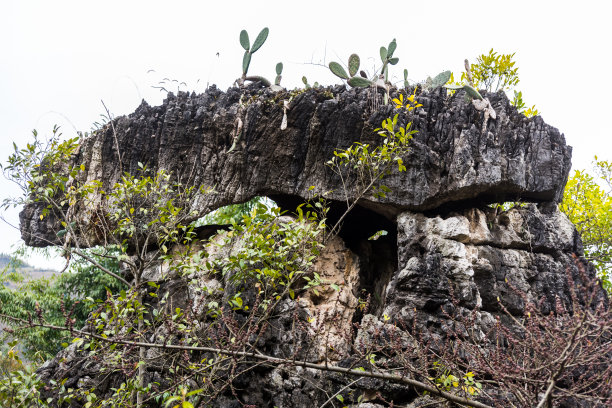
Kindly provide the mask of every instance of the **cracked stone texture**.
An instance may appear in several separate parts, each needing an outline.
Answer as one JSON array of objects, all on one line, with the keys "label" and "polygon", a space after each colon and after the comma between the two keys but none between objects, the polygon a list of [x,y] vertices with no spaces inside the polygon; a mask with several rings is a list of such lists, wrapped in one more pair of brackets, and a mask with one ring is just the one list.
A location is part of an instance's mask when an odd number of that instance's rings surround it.
[{"label": "cracked stone texture", "polygon": [[[546,299],[545,306],[555,298],[568,299],[566,271],[577,272],[577,263],[585,266],[581,242],[574,227],[556,208],[569,173],[571,150],[559,132],[538,118],[527,119],[512,107],[503,93],[487,95],[498,115],[496,120],[489,120],[486,135],[480,132],[483,117],[459,93],[449,98],[441,91],[418,96],[422,105],[410,119],[418,131],[405,161],[408,171],[387,177],[384,183],[393,190],[386,199],[366,198],[360,205],[384,216],[396,229],[374,243],[356,234],[339,236],[322,253],[317,267],[322,275],[342,288],[337,292],[323,289],[318,299],[306,294],[299,300],[286,299],[279,306],[279,316],[261,349],[272,356],[291,355],[293,311],[296,307],[316,328],[318,315],[333,313],[335,326],[329,328],[334,348],[341,354],[358,349],[365,340],[395,323],[412,324],[415,316],[418,328],[440,336],[450,322],[443,312],[456,298],[462,310],[480,309],[476,327],[484,334],[500,314],[497,298],[514,314],[521,314],[525,301],[514,293],[508,284],[525,291],[529,299]],[[244,134],[233,152],[229,153],[240,93],[236,88],[224,93],[213,87],[206,94],[169,96],[162,106],[151,107],[143,103],[132,115],[114,120],[124,170],[134,173],[140,161],[152,169],[165,169],[179,175],[191,185],[222,186],[216,194],[199,196],[191,205],[201,214],[226,204],[245,201],[258,194],[278,198],[280,203],[310,197],[308,187],[315,184],[317,191],[333,190],[331,200],[344,200],[340,180],[324,165],[336,149],[349,147],[353,142],[376,143],[381,140],[372,130],[396,111],[389,105],[372,112],[369,90],[311,90],[295,95],[288,112],[288,130],[280,131],[284,93],[276,94],[253,87],[246,90],[249,102],[244,119]],[[312,370],[271,367],[240,378],[236,386],[243,402],[263,407],[317,407],[353,380]],[[108,126],[84,141],[73,162],[86,164],[86,178],[104,180],[106,190],[119,178],[119,164],[112,131]],[[38,371],[44,379],[69,377],[68,385],[85,388],[96,381],[96,366],[70,346]],[[373,379],[360,382],[367,399],[355,405],[364,408],[381,406],[375,398],[377,392],[403,406],[431,405],[430,401],[406,387]],[[56,225],[51,217],[39,220],[40,209],[31,204],[21,214],[22,235],[28,244],[43,246],[55,241]],[[146,272],[148,279],[161,282],[178,304],[199,295],[198,288],[166,273],[168,269],[162,264]],[[201,284],[213,288],[216,297],[193,304],[198,311],[210,300],[225,302],[234,289],[221,277],[202,277]],[[520,198],[541,203],[503,212],[482,205],[491,202],[514,201]],[[365,315],[357,307],[364,290],[380,302]],[[220,395],[216,406],[227,408],[239,406],[232,394]],[[321,361],[323,344],[315,343],[305,359]],[[341,333],[349,333],[354,322],[361,327],[348,344]],[[98,389],[116,387],[120,379],[110,376]],[[352,229],[364,229],[365,218]],[[152,380],[160,380],[159,374],[150,373]],[[339,365],[352,363],[341,359]],[[587,265],[591,277],[595,271]]]},{"label": "cracked stone texture", "polygon": [[[307,345],[306,350],[298,352],[299,359],[314,362],[324,362],[326,345],[332,345],[334,352],[328,354],[332,364],[349,365],[355,350],[361,350],[383,333],[395,333],[402,348],[415,342],[399,327],[410,327],[415,319],[419,332],[442,336],[450,321],[443,312],[452,304],[451,291],[464,311],[479,310],[475,328],[483,336],[499,317],[504,318],[497,303],[498,296],[511,313],[519,315],[524,307],[524,300],[512,291],[508,283],[525,292],[528,299],[546,299],[545,308],[558,295],[563,302],[568,301],[566,271],[575,272],[578,264],[586,265],[583,259],[574,259],[573,255],[582,255],[581,242],[573,225],[553,204],[531,205],[502,212],[487,207],[466,209],[441,215],[405,212],[397,218],[398,270],[391,276],[381,275],[382,285],[369,285],[385,291],[381,310],[377,315],[358,313],[359,288],[367,284],[363,279],[371,277],[366,269],[368,250],[358,254],[349,249],[340,237],[335,237],[323,250],[313,267],[322,277],[339,286],[339,290],[321,287],[318,296],[302,292],[295,300],[286,299],[281,302],[258,349],[265,354],[278,357],[292,356],[296,351],[295,345]],[[309,369],[278,366],[257,370],[238,379],[234,385],[242,402],[256,406],[285,408],[319,406],[330,397],[330,390],[339,390],[354,379]],[[160,298],[167,290],[172,307],[192,307],[201,324],[207,324],[206,305],[212,300],[224,304],[237,289],[227,276],[206,274],[182,277],[171,271],[165,262],[146,270],[145,277],[161,284]],[[121,382],[120,375],[98,376],[99,365],[77,350],[74,343],[37,371],[44,381],[68,378],[67,385],[85,389],[95,386],[99,393],[108,393]],[[378,392],[402,406],[419,406],[429,401],[408,387],[375,379],[365,379],[360,382],[362,392],[374,401]],[[218,243],[226,238],[222,232],[203,244],[210,259],[222,259],[241,248],[241,238],[237,238],[231,246],[219,248]],[[321,338],[310,339],[308,333],[292,330],[296,316],[310,323],[313,334],[320,325],[319,318],[324,315],[328,317],[322,331],[329,343],[321,342]],[[235,396],[227,393],[219,396],[215,406],[227,408],[237,406]],[[147,381],[164,382],[155,370],[147,372]],[[157,350],[148,350],[148,361],[164,358]],[[247,287],[241,289],[244,300],[255,296]],[[359,323],[358,330],[352,338],[349,334],[355,321]],[[163,326],[151,337],[167,336]],[[375,402],[355,406],[377,407]],[[391,236],[382,239],[391,244]],[[590,276],[595,272],[587,266]]]},{"label": "cracked stone texture", "polygon": [[[393,220],[402,211],[426,211],[457,203],[500,202],[522,199],[530,201],[559,201],[570,169],[571,147],[567,146],[563,135],[539,117],[529,119],[515,110],[503,92],[487,95],[498,115],[496,120],[489,119],[486,135],[480,132],[483,115],[464,99],[462,91],[448,98],[445,89],[421,94],[417,100],[424,105],[409,115],[386,104],[373,111],[370,90],[335,88],[298,92],[292,100],[288,114],[288,129],[280,131],[283,101],[291,96],[286,92],[275,93],[255,87],[242,90],[233,87],[224,93],[213,86],[205,94],[171,93],[161,106],[151,107],[145,101],[133,114],[115,119],[116,139],[110,124],[86,138],[72,162],[86,167],[83,179],[102,180],[106,191],[120,178],[121,170],[137,175],[139,162],[153,170],[164,169],[190,185],[216,187],[218,193],[197,196],[190,205],[200,216],[223,205],[243,202],[257,195],[276,197],[283,203],[283,197],[306,198],[311,197],[310,186],[315,186],[318,192],[331,192],[329,199],[344,200],[344,194],[339,177],[325,164],[337,149],[345,149],[355,142],[378,144],[382,139],[373,131],[386,118],[399,112],[401,124],[410,121],[418,132],[411,143],[412,150],[404,160],[408,171],[390,174],[383,182],[393,191],[385,199],[366,197],[361,204]],[[61,229],[52,216],[40,221],[41,206],[27,205],[20,215],[22,237],[29,246],[45,246],[58,241],[55,232]],[[235,149],[230,153],[239,106],[240,95],[245,92],[248,106],[242,110],[243,132]],[[87,218],[92,211],[77,211],[83,225],[92,225]]]},{"label": "cracked stone texture", "polygon": [[427,216],[421,213],[405,212],[398,217],[398,255],[399,269],[387,287],[385,313],[401,321],[410,322],[416,317],[419,327],[426,328],[443,324],[446,319],[441,310],[452,308],[451,292],[461,307],[472,310],[477,306],[481,311],[481,329],[484,333],[495,322],[494,315],[501,314],[498,298],[512,314],[521,315],[524,310],[524,301],[510,286],[523,291],[529,300],[538,301],[545,297],[544,308],[554,305],[555,296],[559,296],[563,302],[569,302],[567,283],[567,269],[577,275],[578,264],[587,265],[583,260],[575,260],[574,256],[583,255],[581,240],[573,225],[555,206],[531,204],[523,208],[517,207],[501,213],[491,208],[473,208],[440,216]]}]

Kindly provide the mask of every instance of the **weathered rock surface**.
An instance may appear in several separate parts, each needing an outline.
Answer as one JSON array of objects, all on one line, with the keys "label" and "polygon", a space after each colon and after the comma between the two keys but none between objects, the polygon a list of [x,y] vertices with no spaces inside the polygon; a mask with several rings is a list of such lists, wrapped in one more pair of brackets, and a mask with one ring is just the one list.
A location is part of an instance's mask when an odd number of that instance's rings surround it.
[{"label": "weathered rock surface", "polygon": [[[350,364],[350,355],[382,337],[391,338],[400,349],[414,344],[415,339],[401,330],[416,323],[419,333],[442,336],[450,322],[447,313],[478,310],[474,330],[484,336],[499,317],[504,318],[497,301],[498,297],[510,312],[520,316],[525,302],[510,286],[523,291],[529,301],[545,299],[544,305],[553,305],[556,297],[568,303],[567,272],[575,274],[579,265],[587,266],[585,262],[573,257],[582,253],[580,240],[573,225],[552,205],[530,205],[499,212],[488,207],[467,209],[440,215],[406,212],[397,217],[397,263],[381,264],[372,253],[382,253],[387,257],[395,247],[394,236],[384,236],[375,241],[364,240],[353,246],[359,253],[350,250],[339,236],[331,240],[318,257],[313,270],[339,288],[321,287],[318,293],[301,292],[299,297],[282,301],[258,347],[261,352],[276,357],[293,357],[314,363],[327,361],[341,366]],[[331,390],[338,391],[353,379],[316,370],[279,365],[260,369],[237,380],[235,395],[228,393],[219,396],[214,406],[234,408],[237,395],[243,403],[261,407],[277,407],[282,408],[319,406],[328,399]],[[190,307],[203,325],[211,321],[207,315],[209,301],[225,304],[237,289],[227,275],[192,274],[182,277],[164,261],[144,272],[145,280],[161,284],[159,296],[169,293],[168,304],[186,310]],[[39,373],[45,381],[68,379],[66,387],[95,388],[98,395],[110,395],[125,377],[121,373],[99,375],[102,363],[90,358],[73,344],[40,369]],[[364,379],[359,383],[364,400],[376,401],[378,392],[397,403],[416,407],[433,401],[428,397],[420,396],[408,387],[373,379]],[[218,246],[226,237],[221,233],[202,246],[209,257],[200,261],[221,260],[241,250],[241,238],[236,238],[231,246]],[[149,367],[162,366],[167,356],[162,352],[151,348],[146,355]],[[358,306],[365,301],[364,294],[382,303],[371,307],[374,314],[363,314]],[[163,374],[150,367],[145,381],[165,384]],[[162,326],[150,336],[150,341],[164,342],[170,333]],[[305,330],[294,330],[297,316],[311,325]],[[247,285],[240,289],[244,299],[256,296]],[[365,402],[357,407],[375,407],[383,405]],[[460,311],[454,308],[453,297],[458,301]],[[385,270],[397,265],[391,274]],[[373,276],[372,268],[379,271],[378,276]],[[358,323],[356,332],[352,326]]]},{"label": "weathered rock surface", "polygon": [[[323,289],[315,296],[311,292],[279,303],[277,316],[261,341],[260,351],[275,357],[294,357],[314,363],[328,360],[340,366],[351,366],[351,354],[381,336],[394,337],[399,350],[414,341],[400,328],[415,325],[420,332],[441,337],[450,323],[448,313],[478,310],[475,329],[484,335],[501,315],[498,298],[512,314],[520,315],[526,305],[514,288],[549,308],[557,298],[568,303],[567,271],[574,275],[581,264],[593,276],[593,269],[584,263],[581,242],[574,227],[557,209],[570,167],[571,148],[566,146],[563,136],[540,118],[528,119],[515,111],[503,93],[488,95],[498,117],[489,121],[486,134],[481,134],[482,116],[459,93],[450,98],[440,91],[419,96],[422,105],[410,118],[400,111],[401,120],[410,120],[417,131],[405,163],[408,171],[388,176],[384,182],[393,191],[384,199],[367,197],[356,210],[357,218],[347,219],[344,230],[325,247],[314,269],[327,281],[338,286],[338,290]],[[161,107],[151,107],[143,103],[134,114],[114,121],[119,152],[115,149],[115,136],[109,126],[84,141],[73,162],[85,164],[87,180],[102,179],[107,190],[118,180],[121,170],[136,173],[140,161],[152,170],[165,169],[189,185],[217,187],[217,193],[198,196],[191,204],[199,216],[225,204],[242,202],[258,195],[270,196],[286,207],[310,197],[309,186],[314,185],[317,192],[330,191],[331,201],[344,201],[342,183],[325,164],[335,149],[346,148],[356,141],[375,144],[379,141],[373,129],[395,112],[389,105],[372,112],[369,90],[345,90],[338,87],[330,91],[312,90],[296,94],[288,114],[288,128],[281,132],[282,100],[290,95],[248,88],[241,108],[238,88],[224,93],[212,88],[206,94],[170,96]],[[215,407],[235,407],[237,396],[243,403],[261,407],[320,407],[353,380],[339,375],[283,365],[263,366],[237,379],[234,390],[219,394]],[[158,282],[174,306],[192,307],[206,325],[205,305],[212,301],[224,304],[236,289],[226,276],[204,276],[181,278],[161,263],[144,272],[145,280]],[[44,380],[70,378],[66,386],[92,387],[107,394],[120,383],[123,374],[99,378],[99,365],[71,346],[39,370]],[[360,408],[384,406],[377,394],[402,406],[431,406],[434,398],[420,396],[411,388],[375,379],[362,379],[357,386],[362,397]],[[43,246],[56,241],[54,219],[39,220],[39,209],[32,204],[21,213],[22,234],[28,245]],[[521,200],[540,203],[504,211],[488,208],[485,203]],[[234,150],[230,152],[238,116],[243,121],[243,133]],[[206,250],[211,258],[221,259],[239,248],[227,248],[221,253],[211,247]],[[295,332],[295,315],[311,324],[307,331]],[[384,229],[389,233],[375,241],[367,239],[373,231]],[[150,368],[146,381],[162,381],[159,372]],[[244,288],[243,298],[255,297],[253,288]],[[150,351],[147,359],[163,359],[163,355]],[[321,337],[308,338],[307,333],[326,333]],[[155,332],[150,341],[165,333]]]},{"label": "weathered rock surface", "polygon": [[[416,320],[422,328],[437,326],[446,319],[443,313],[453,307],[451,295],[459,302],[459,306],[471,310],[479,308],[483,333],[488,331],[501,311],[497,299],[514,315],[523,315],[526,300],[538,303],[543,297],[545,310],[549,310],[558,295],[566,303],[568,291],[567,270],[576,276],[579,265],[585,266],[585,262],[576,262],[574,256],[582,254],[581,241],[572,223],[554,206],[532,206],[518,207],[500,213],[488,207],[481,209],[474,208],[441,216],[427,216],[421,213],[405,212],[398,217],[398,271],[392,278],[386,291],[385,313],[404,321]],[[514,288],[524,293],[526,298],[517,295]]]},{"label": "weathered rock surface", "polygon": [[[326,165],[335,150],[348,148],[354,142],[377,144],[381,138],[372,131],[387,117],[400,113],[400,122],[413,122],[412,128],[418,130],[412,142],[412,150],[404,160],[408,170],[402,173],[394,172],[383,181],[393,192],[385,199],[367,197],[361,204],[391,219],[404,210],[417,211],[432,210],[459,202],[472,203],[515,201],[521,199],[531,201],[559,201],[570,167],[571,149],[557,129],[544,123],[540,117],[529,119],[516,111],[502,92],[488,96],[497,114],[497,120],[489,119],[486,135],[481,132],[482,114],[464,99],[462,91],[449,98],[444,90],[423,94],[417,99],[424,105],[409,116],[389,105],[372,112],[370,90],[335,88],[328,90],[308,90],[293,96],[288,113],[288,129],[280,131],[283,113],[282,102],[291,95],[250,88],[241,101],[242,90],[231,88],[225,93],[213,87],[203,94],[170,94],[162,106],[152,107],[144,102],[133,114],[114,120],[115,135],[109,125],[83,141],[73,163],[86,165],[86,180],[102,180],[107,191],[119,178],[122,170],[137,175],[139,162],[153,170],[164,169],[189,185],[216,187],[217,193],[198,196],[191,205],[201,215],[226,204],[243,202],[259,194],[275,198],[282,204],[293,205],[296,199],[310,198],[309,186],[315,186],[317,192],[331,192],[328,198],[343,201],[344,193],[340,179]],[[28,245],[43,246],[56,241],[55,232],[59,229],[52,218],[40,219],[40,208],[30,204],[20,215],[22,236]],[[242,121],[242,132],[235,149],[231,151],[238,119]]]}]

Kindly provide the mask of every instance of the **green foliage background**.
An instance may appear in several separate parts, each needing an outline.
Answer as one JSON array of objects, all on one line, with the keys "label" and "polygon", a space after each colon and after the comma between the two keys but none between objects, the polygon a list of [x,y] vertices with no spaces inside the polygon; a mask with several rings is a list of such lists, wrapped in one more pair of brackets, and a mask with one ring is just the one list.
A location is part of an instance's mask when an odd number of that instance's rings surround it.
[{"label": "green foliage background", "polygon": [[582,238],[585,255],[596,267],[605,289],[612,294],[611,270],[612,262],[612,162],[598,159],[596,155],[593,168],[595,177],[583,170],[576,170],[569,179],[564,192],[563,202],[559,205],[560,210],[565,213],[576,227]]},{"label": "green foliage background", "polygon": [[[116,293],[125,288],[122,283],[83,260],[74,260],[69,270],[56,277],[35,279],[23,282],[13,282],[19,287],[13,290],[4,285],[0,286],[0,309],[5,313],[14,317],[24,319],[37,318],[31,315],[32,311],[39,307],[50,324],[63,326],[67,323],[63,311],[75,310],[71,317],[75,319],[74,327],[79,328],[83,326],[91,308],[91,302],[86,302],[84,298],[105,299],[108,291]],[[72,340],[69,333],[45,328],[36,327],[16,331],[14,336],[19,338],[25,355],[29,360],[47,359],[55,355],[61,348],[61,344]],[[95,250],[91,250],[90,254],[97,262],[110,269],[118,272],[118,262],[116,258],[101,257],[95,255]],[[3,323],[10,324],[6,319]]]}]

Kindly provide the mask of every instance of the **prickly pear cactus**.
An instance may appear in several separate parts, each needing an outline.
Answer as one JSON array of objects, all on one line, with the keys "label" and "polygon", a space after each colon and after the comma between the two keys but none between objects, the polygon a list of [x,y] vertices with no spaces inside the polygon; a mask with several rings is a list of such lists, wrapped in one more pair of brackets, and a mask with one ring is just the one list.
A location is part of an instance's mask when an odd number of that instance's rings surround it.
[{"label": "prickly pear cactus", "polygon": [[264,43],[268,37],[269,31],[268,27],[265,27],[258,35],[256,39],[253,44],[252,48],[250,50],[251,53],[255,53]]},{"label": "prickly pear cactus", "polygon": [[447,70],[438,74],[437,76],[433,78],[431,85],[432,89],[436,89],[441,87],[445,85],[450,79],[451,75],[451,71]]},{"label": "prickly pear cactus", "polygon": [[276,66],[276,73],[277,75],[275,79],[275,85],[279,86],[282,78],[282,74],[283,66],[282,62],[279,62]]},{"label": "prickly pear cactus", "polygon": [[360,76],[356,76],[348,79],[348,84],[353,87],[360,87],[364,88],[368,87],[373,84],[371,83],[373,82],[368,79],[364,78]]},{"label": "prickly pear cactus", "polygon": [[[372,79],[368,79],[366,75],[362,70],[357,77],[361,60],[357,54],[353,54],[349,57],[348,66],[348,73],[338,62],[329,62],[329,68],[333,74],[347,81],[348,85],[354,87],[368,87],[374,85],[378,88],[382,89],[386,91],[385,100],[388,100],[390,84],[388,83],[389,71],[388,65],[396,65],[400,59],[392,56],[398,46],[394,38],[387,47],[380,47],[380,56],[383,63],[380,76],[376,76]],[[405,83],[407,87],[407,70],[405,73]],[[309,85],[305,82],[307,86]]]},{"label": "prickly pear cactus", "polygon": [[349,58],[349,62],[348,66],[349,70],[349,76],[354,77],[359,69],[360,63],[360,59],[358,55],[356,54],[352,54]]},{"label": "prickly pear cactus", "polygon": [[243,76],[246,76],[250,64],[251,58],[251,53],[248,51],[246,51],[243,57],[243,61],[242,66]]},{"label": "prickly pear cactus", "polygon": [[263,45],[267,38],[269,33],[269,30],[266,26],[258,35],[251,48],[248,32],[245,30],[240,31],[239,40],[240,44],[246,52],[243,57],[242,68],[242,81],[246,80],[246,77],[251,60],[251,56]]},{"label": "prickly pear cactus", "polygon": [[246,50],[244,51],[249,51],[250,47],[250,43],[248,34],[246,30],[242,30],[240,33],[240,37],[239,39],[241,46]]},{"label": "prickly pear cactus", "polygon": [[333,61],[329,63],[329,67],[332,73],[341,78],[347,80],[349,79],[349,76],[344,69],[339,63]]},{"label": "prickly pear cactus", "polygon": [[480,100],[484,99],[483,98],[480,93],[476,89],[469,85],[464,85],[463,88],[470,97],[474,99]]}]

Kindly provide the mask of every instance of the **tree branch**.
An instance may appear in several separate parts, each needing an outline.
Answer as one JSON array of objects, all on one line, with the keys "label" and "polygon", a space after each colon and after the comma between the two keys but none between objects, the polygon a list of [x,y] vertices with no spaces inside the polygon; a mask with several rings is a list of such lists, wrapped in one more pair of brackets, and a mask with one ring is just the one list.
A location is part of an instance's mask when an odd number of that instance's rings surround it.
[{"label": "tree branch", "polygon": [[67,331],[112,344],[118,344],[129,345],[137,347],[144,347],[186,351],[208,352],[236,357],[245,357],[279,365],[284,364],[299,366],[324,371],[334,372],[353,376],[379,379],[398,383],[411,386],[421,390],[426,391],[450,401],[476,408],[494,408],[489,405],[455,395],[441,390],[433,386],[424,383],[401,375],[347,368],[330,365],[326,362],[321,364],[275,357],[253,352],[235,351],[217,348],[197,346],[190,346],[141,342],[117,339],[110,339],[91,333],[80,330],[64,327],[31,322],[24,320],[1,314],[1,316],[13,321],[26,324],[29,326],[43,327],[56,330]]}]

